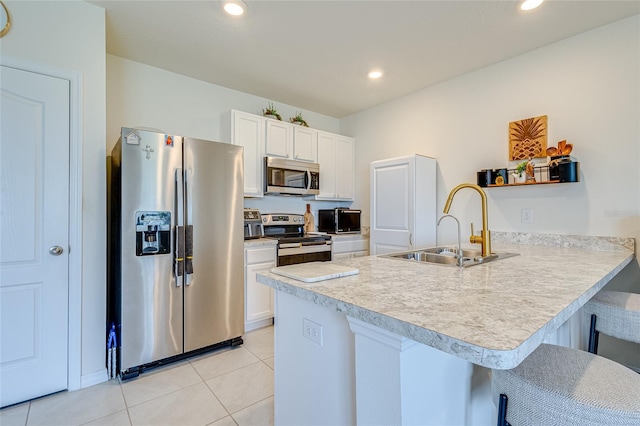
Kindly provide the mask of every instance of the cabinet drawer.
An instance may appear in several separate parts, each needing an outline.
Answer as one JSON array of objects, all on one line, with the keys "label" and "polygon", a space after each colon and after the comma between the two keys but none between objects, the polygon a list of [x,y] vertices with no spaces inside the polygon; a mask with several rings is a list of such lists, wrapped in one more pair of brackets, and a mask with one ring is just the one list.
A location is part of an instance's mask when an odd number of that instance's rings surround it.
[{"label": "cabinet drawer", "polygon": [[276,258],[276,246],[270,247],[245,249],[245,263],[248,264],[264,263],[271,262],[275,262]]}]

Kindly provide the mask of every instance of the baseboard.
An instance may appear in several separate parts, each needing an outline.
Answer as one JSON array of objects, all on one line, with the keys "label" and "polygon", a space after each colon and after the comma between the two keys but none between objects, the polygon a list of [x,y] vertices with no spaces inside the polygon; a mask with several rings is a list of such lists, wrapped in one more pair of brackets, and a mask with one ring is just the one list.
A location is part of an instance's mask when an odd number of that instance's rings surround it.
[{"label": "baseboard", "polygon": [[245,323],[245,333],[251,331],[268,326],[273,325],[273,318],[267,318],[267,319],[249,322]]},{"label": "baseboard", "polygon": [[91,386],[108,381],[108,374],[106,368],[87,375],[83,375],[81,378],[81,388],[85,388]]}]

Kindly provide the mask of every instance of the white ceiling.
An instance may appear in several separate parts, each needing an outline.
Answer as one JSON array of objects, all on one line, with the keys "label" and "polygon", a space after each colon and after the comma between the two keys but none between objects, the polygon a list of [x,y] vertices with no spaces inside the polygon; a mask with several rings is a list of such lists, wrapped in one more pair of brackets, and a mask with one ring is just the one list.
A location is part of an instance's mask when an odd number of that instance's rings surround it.
[{"label": "white ceiling", "polygon": [[[107,52],[111,54],[265,98],[273,101],[340,118],[454,77],[475,70],[605,24],[640,13],[640,1],[570,1],[548,0],[534,11],[522,12],[517,1],[400,1],[396,0],[376,1],[282,1],[248,0],[248,13],[242,18],[231,18],[223,12],[219,1],[125,1],[89,1],[106,9],[107,23]],[[378,81],[368,81],[366,73],[373,67],[384,69],[385,75]]]}]

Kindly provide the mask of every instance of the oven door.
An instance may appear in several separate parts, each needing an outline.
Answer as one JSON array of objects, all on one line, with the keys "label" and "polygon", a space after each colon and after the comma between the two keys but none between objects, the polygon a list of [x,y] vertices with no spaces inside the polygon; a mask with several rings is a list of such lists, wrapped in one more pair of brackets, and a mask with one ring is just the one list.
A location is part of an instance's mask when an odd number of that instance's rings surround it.
[{"label": "oven door", "polygon": [[332,253],[330,244],[312,245],[302,245],[284,244],[283,247],[279,247],[278,252],[278,257],[277,266],[282,266],[319,261],[332,261]]}]

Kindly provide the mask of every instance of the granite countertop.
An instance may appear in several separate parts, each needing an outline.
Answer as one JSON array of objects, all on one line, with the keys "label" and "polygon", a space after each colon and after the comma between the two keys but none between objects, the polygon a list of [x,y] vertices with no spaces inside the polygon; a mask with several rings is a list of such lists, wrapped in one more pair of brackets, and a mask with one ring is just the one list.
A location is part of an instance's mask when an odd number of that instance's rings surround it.
[{"label": "granite countertop", "polygon": [[255,239],[244,240],[244,247],[249,247],[265,245],[277,245],[278,241],[279,240],[275,239],[266,237],[265,238],[261,238]]},{"label": "granite countertop", "polygon": [[517,256],[462,269],[455,267],[411,262],[377,256],[341,260],[337,263],[357,267],[361,272],[357,275],[309,284],[270,273],[258,273],[258,282],[353,317],[408,338],[489,368],[507,369],[515,367],[539,345],[547,335],[558,328],[625,266],[634,258],[635,243],[632,238],[585,237],[492,232],[492,247],[494,252],[516,252]]},{"label": "granite countertop", "polygon": [[350,241],[367,240],[370,238],[369,237],[362,234],[331,234],[332,241],[336,242],[345,241]]}]

